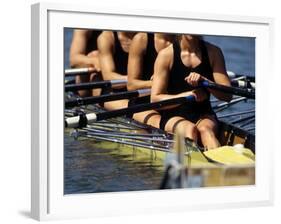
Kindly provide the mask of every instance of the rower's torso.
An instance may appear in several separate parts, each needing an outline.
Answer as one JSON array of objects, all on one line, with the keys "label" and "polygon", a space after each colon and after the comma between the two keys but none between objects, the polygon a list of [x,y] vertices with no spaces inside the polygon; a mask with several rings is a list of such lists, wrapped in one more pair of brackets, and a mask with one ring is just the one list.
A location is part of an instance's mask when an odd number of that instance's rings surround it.
[{"label": "rower's torso", "polygon": [[146,51],[144,55],[143,61],[142,78],[144,80],[150,80],[154,70],[154,63],[156,59],[157,55],[157,52],[155,48],[154,38],[154,34],[152,33],[147,33],[147,44]]},{"label": "rower's torso", "polygon": [[116,72],[122,75],[127,75],[127,71],[128,57],[128,52],[125,52],[125,51],[122,47],[118,38],[117,32],[115,32],[113,33],[114,37],[114,55],[113,57],[115,65],[115,72]]},{"label": "rower's torso", "polygon": [[97,44],[97,40],[98,36],[103,32],[101,31],[91,31],[89,34],[89,36],[87,40],[86,53],[87,54],[93,51],[98,49]]},{"label": "rower's torso", "polygon": [[[175,41],[172,46],[173,50],[173,63],[169,74],[169,78],[168,82],[167,91],[168,94],[178,94],[184,92],[191,91],[196,88],[191,86],[184,80],[191,72],[195,72],[205,77],[210,80],[213,80],[213,71],[210,63],[206,45],[206,43],[202,40],[200,45],[201,51],[201,63],[194,67],[188,67],[184,65],[181,56],[181,50],[179,44]],[[210,98],[209,92],[207,92],[208,98],[201,102],[194,102],[182,105],[174,109],[184,111],[188,113],[196,113],[200,114],[209,113],[213,113],[209,98]]]},{"label": "rower's torso", "polygon": [[178,42],[176,41],[174,42],[172,46],[173,50],[173,63],[169,74],[169,78],[167,90],[168,94],[178,94],[182,92],[191,91],[195,89],[195,88],[191,86],[184,80],[191,72],[195,72],[205,77],[210,80],[213,80],[213,72],[212,68],[210,64],[206,43],[202,40],[200,43],[201,55],[201,63],[200,60],[196,57],[195,56],[193,60],[194,61],[190,60],[190,65],[191,66],[187,67],[182,60],[182,56],[180,47]]}]

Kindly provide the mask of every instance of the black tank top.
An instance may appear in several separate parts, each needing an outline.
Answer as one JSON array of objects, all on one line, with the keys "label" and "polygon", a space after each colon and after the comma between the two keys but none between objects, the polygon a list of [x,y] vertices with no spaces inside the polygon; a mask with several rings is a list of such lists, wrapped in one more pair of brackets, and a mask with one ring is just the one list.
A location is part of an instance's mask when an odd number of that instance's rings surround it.
[{"label": "black tank top", "polygon": [[101,31],[92,31],[90,34],[90,35],[87,41],[86,54],[90,53],[92,51],[97,50],[97,39],[98,37],[101,33]]},{"label": "black tank top", "polygon": [[[201,40],[200,42],[200,46],[202,57],[201,63],[197,67],[193,68],[186,67],[183,63],[180,56],[181,52],[180,46],[178,41],[173,42],[174,60],[172,68],[170,72],[167,90],[168,94],[178,94],[182,92],[191,91],[195,89],[195,88],[187,84],[187,82],[183,79],[188,76],[190,72],[195,72],[200,74],[208,79],[213,81],[213,71],[210,63],[205,41]],[[193,102],[181,105],[178,107],[171,110],[172,114],[175,113],[180,113],[180,115],[195,114],[199,116],[203,114],[214,114],[211,106],[210,99],[209,101],[210,96],[209,92],[207,92],[209,96],[207,99],[201,102]]]},{"label": "black tank top", "polygon": [[128,57],[128,53],[123,50],[119,40],[118,37],[117,32],[114,32],[115,48],[114,55],[113,59],[114,57],[115,68],[115,72],[120,74],[123,75],[127,75],[127,71]]},{"label": "black tank top", "polygon": [[157,55],[157,52],[155,48],[154,39],[154,34],[152,33],[148,33],[147,36],[147,43],[146,52],[144,56],[143,69],[142,80],[150,80],[150,79],[153,74],[154,70],[154,63],[156,59]]},{"label": "black tank top", "polygon": [[208,79],[213,81],[213,71],[210,64],[207,49],[204,41],[200,39],[200,48],[202,56],[202,61],[198,66],[194,68],[186,67],[183,63],[181,59],[181,51],[180,46],[178,41],[175,41],[173,44],[174,60],[172,68],[170,72],[168,86],[167,90],[169,94],[177,94],[182,92],[194,90],[194,87],[190,86],[184,79],[188,76],[190,72],[195,72],[207,78]]}]

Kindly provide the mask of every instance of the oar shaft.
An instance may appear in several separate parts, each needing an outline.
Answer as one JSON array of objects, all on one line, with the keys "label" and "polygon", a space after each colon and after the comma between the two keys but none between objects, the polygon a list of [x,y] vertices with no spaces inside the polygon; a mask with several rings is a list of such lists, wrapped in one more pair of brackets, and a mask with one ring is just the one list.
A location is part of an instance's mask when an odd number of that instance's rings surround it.
[{"label": "oar shaft", "polygon": [[254,118],[255,118],[255,114],[248,116],[241,118],[240,118],[230,121],[231,124],[241,123],[242,122],[250,120]]},{"label": "oar shaft", "polygon": [[256,111],[254,110],[246,110],[248,111],[238,112],[227,114],[221,115],[217,117],[221,119],[222,118],[224,118],[233,116],[237,116],[250,113],[254,113]]},{"label": "oar shaft", "polygon": [[229,102],[225,102],[218,104],[214,106],[213,105],[213,109],[216,109],[221,108],[226,106],[228,107],[232,105],[240,102],[244,100],[248,100],[247,99],[246,97],[238,97],[240,98],[236,98],[232,100]]},{"label": "oar shaft", "polygon": [[65,127],[76,128],[80,127],[84,127],[96,121],[104,120],[124,115],[136,113],[153,109],[158,109],[167,106],[186,103],[189,102],[195,101],[195,97],[192,95],[186,97],[182,97],[166,100],[161,101],[152,103],[147,103],[135,105],[130,107],[117,110],[113,111],[108,111],[99,113],[83,114],[69,118],[65,119]]},{"label": "oar shaft", "polygon": [[245,80],[245,79],[250,81],[251,82],[255,82],[255,76],[249,75],[248,73],[248,75],[236,73],[232,71],[227,71],[227,73],[230,79],[240,79],[240,78]]},{"label": "oar shaft", "polygon": [[183,104],[189,102],[195,101],[195,98],[192,94],[191,96],[175,98],[173,99],[165,100],[157,102],[151,103],[145,104],[147,103],[135,105],[130,107],[113,111],[108,111],[101,113],[97,114],[97,120],[103,120],[115,117],[122,116],[127,114],[136,113],[149,110],[162,108],[162,107],[179,104]]},{"label": "oar shaft", "polygon": [[127,80],[107,80],[103,81],[95,82],[91,82],[76,84],[71,84],[65,85],[65,90],[66,92],[70,91],[87,90],[91,89],[112,87],[116,85],[125,85],[127,82]]},{"label": "oar shaft", "polygon": [[65,102],[65,108],[69,108],[77,106],[93,104],[111,101],[123,99],[130,99],[136,97],[149,95],[150,93],[150,89],[142,89],[144,90],[139,90],[123,92],[115,93],[111,94],[107,94],[99,96],[87,97],[81,98],[77,98],[73,100],[69,100]]},{"label": "oar shaft", "polygon": [[218,84],[204,80],[204,81],[201,82],[200,85],[201,86],[212,89],[220,91],[227,93],[228,93],[245,97],[252,99],[255,99],[255,91],[252,89],[233,87],[226,86]]},{"label": "oar shaft", "polygon": [[255,83],[253,82],[242,80],[231,80],[231,82],[232,86],[236,87],[245,88],[251,88],[255,89]]}]

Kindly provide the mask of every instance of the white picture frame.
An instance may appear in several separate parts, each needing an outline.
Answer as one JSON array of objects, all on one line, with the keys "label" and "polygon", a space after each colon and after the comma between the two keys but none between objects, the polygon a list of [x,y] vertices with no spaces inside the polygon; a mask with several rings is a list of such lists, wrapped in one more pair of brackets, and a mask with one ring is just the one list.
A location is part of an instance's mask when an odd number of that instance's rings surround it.
[{"label": "white picture frame", "polygon": [[[265,132],[270,125],[270,110],[266,97],[263,93],[269,89],[269,81],[263,78],[263,74],[271,72],[271,68],[269,59],[273,49],[273,19],[268,18],[181,12],[97,8],[92,6],[70,5],[43,3],[32,5],[32,147],[32,167],[31,171],[32,183],[31,214],[34,219],[43,220],[70,218],[111,216],[142,213],[185,211],[195,209],[256,206],[273,204],[272,152],[274,148],[270,140],[270,134]],[[75,195],[63,195],[63,130],[64,126],[63,113],[63,31],[63,27],[148,31],[155,32],[194,33],[212,35],[247,36],[256,37],[256,127],[256,184],[251,186],[195,189],[188,189],[165,191],[158,191],[107,193]]]}]

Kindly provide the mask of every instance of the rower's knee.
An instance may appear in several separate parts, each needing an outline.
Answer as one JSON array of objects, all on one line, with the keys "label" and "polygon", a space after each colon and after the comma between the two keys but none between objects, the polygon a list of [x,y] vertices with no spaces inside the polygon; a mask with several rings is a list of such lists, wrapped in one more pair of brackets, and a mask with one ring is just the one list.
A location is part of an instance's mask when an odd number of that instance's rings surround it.
[{"label": "rower's knee", "polygon": [[189,123],[188,125],[184,124],[179,124],[177,128],[176,128],[179,133],[180,133],[186,137],[188,138],[196,141],[197,139],[197,137],[198,133],[196,125]]},{"label": "rower's knee", "polygon": [[213,128],[209,127],[211,126],[205,125],[200,125],[202,126],[198,126],[197,129],[199,131],[200,135],[207,135],[211,136],[210,135],[214,136],[215,134]]},{"label": "rower's knee", "polygon": [[161,117],[159,113],[157,112],[151,112],[147,114],[144,117],[142,122],[145,124],[147,124],[153,126],[157,128],[159,128],[159,125]]},{"label": "rower's knee", "polygon": [[207,125],[202,125],[198,127],[197,127],[199,134],[200,132],[201,141],[206,150],[214,149],[220,146],[220,143],[216,137],[216,133],[214,129],[214,128],[211,127]]},{"label": "rower's knee", "polygon": [[198,139],[197,138],[198,130],[197,132],[197,127],[195,125],[191,124],[192,125],[189,125],[186,131],[186,137],[190,138],[194,140]]}]

